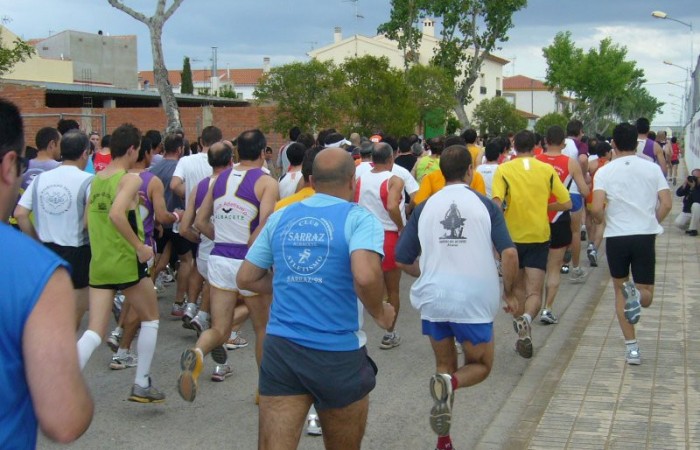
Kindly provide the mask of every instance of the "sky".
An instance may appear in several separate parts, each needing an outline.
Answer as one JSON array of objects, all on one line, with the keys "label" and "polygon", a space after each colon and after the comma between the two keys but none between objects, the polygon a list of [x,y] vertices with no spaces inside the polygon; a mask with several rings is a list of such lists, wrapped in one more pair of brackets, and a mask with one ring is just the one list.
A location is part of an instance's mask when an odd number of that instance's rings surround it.
[{"label": "sky", "polygon": [[[700,51],[700,1],[693,0],[529,0],[528,6],[514,15],[508,41],[500,44],[494,53],[511,61],[504,69],[504,76],[519,74],[543,80],[547,69],[541,49],[550,44],[558,31],[571,31],[576,46],[586,49],[597,46],[602,38],[611,37],[615,43],[628,48],[628,57],[644,69],[650,93],[666,104],[654,121],[658,125],[678,124],[683,105],[684,89],[667,83],[671,81],[684,86],[688,68],[691,64],[691,36],[688,27],[672,21],[652,18],[651,11],[658,10],[695,26],[694,43],[695,62]],[[332,43],[334,26],[342,27],[344,38],[353,34],[375,35],[377,26],[389,19],[390,0],[185,0],[164,27],[163,42],[166,66],[172,70],[181,70],[183,57],[190,56],[194,70],[211,67],[212,47],[218,47],[218,68],[262,68],[263,57],[270,57],[272,66],[307,60],[307,51]],[[136,34],[138,38],[138,66],[140,70],[152,70],[150,43],[147,27],[109,5],[107,0],[0,0],[0,17],[7,27],[24,39],[45,37],[69,29],[95,33],[99,30],[111,35]],[[122,0],[126,5],[147,15],[151,15],[157,0]],[[683,68],[663,64],[664,59]]]}]

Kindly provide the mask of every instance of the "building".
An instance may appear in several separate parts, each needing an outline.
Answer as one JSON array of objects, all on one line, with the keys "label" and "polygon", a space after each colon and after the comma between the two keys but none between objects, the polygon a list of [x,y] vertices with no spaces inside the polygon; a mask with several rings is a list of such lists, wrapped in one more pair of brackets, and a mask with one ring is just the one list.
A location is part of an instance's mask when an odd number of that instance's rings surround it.
[{"label": "building", "polygon": [[[16,63],[9,72],[3,75],[1,79],[10,80],[41,81],[63,83],[74,83],[73,62],[67,59],[43,57],[36,53],[25,61]],[[6,27],[0,25],[0,40],[7,46],[11,46],[14,41],[18,39],[16,35]]]},{"label": "building", "polygon": [[563,112],[567,104],[573,103],[570,97],[558,96],[545,85],[542,81],[522,75],[517,75],[510,77],[506,77],[503,82],[503,96],[519,110],[540,117],[553,112],[559,113]]},{"label": "building", "polygon": [[[270,58],[264,57],[262,68],[233,69],[217,69],[217,78],[213,79],[211,70],[207,69],[192,69],[192,76],[194,93],[207,93],[211,94],[219,89],[229,89],[235,92],[237,98],[244,100],[254,100],[253,93],[263,75],[269,71],[270,67]],[[153,71],[139,71],[138,74],[139,85],[141,89],[155,89],[154,79],[154,75]],[[169,81],[175,93],[181,92],[181,71],[177,70],[168,70]]]},{"label": "building", "polygon": [[[347,58],[370,55],[377,57],[387,57],[391,67],[403,69],[406,56],[403,51],[398,47],[398,43],[381,34],[371,37],[356,34],[350,37],[344,38],[340,27],[335,27],[333,43],[310,51],[307,55],[320,61],[331,61],[338,65],[343,63]],[[481,69],[480,77],[472,89],[473,102],[464,107],[468,117],[472,114],[474,107],[482,100],[502,95],[503,67],[510,62],[505,59],[489,54],[485,59]],[[422,37],[417,55],[408,55],[411,60],[428,65],[440,40],[435,37],[435,23],[433,19],[425,18],[422,25]]]}]

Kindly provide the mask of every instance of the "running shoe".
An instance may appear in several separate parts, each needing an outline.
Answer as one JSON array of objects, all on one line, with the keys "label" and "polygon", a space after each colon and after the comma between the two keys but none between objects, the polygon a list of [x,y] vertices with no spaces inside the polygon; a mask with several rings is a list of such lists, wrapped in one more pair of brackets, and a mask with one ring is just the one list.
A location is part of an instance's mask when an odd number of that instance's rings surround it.
[{"label": "running shoe", "polygon": [[209,320],[207,320],[203,319],[201,315],[198,314],[194,319],[192,319],[190,323],[195,331],[197,331],[198,335],[210,328],[210,324]]},{"label": "running shoe", "polygon": [[568,274],[570,271],[569,265],[568,264],[564,264],[561,266],[560,273],[563,274]]},{"label": "running shoe", "polygon": [[315,414],[309,414],[307,418],[307,423],[306,434],[314,436],[318,436],[322,435],[322,430],[318,416]]},{"label": "running shoe", "polygon": [[162,277],[164,278],[162,279],[164,283],[171,283],[175,281],[176,273],[170,266],[171,265],[167,265],[165,271],[161,272]]},{"label": "running shoe", "polygon": [[626,351],[626,360],[627,364],[632,365],[640,365],[641,363],[641,355],[638,347],[634,347],[632,348],[628,348]]},{"label": "running shoe", "polygon": [[127,353],[126,355],[120,356],[115,355],[113,356],[109,366],[113,370],[121,370],[137,366],[138,358],[135,354]]},{"label": "running shoe", "polygon": [[223,346],[228,350],[233,350],[241,348],[247,347],[249,343],[246,339],[242,337],[240,333],[236,333],[235,336],[232,332],[230,339]]},{"label": "running shoe", "polygon": [[180,318],[182,318],[184,314],[185,309],[185,305],[183,301],[183,303],[176,303],[176,302],[172,304],[171,315],[171,317]]},{"label": "running shoe", "polygon": [[224,364],[227,362],[227,358],[228,356],[226,350],[223,345],[222,345],[215,347],[211,352],[212,359],[218,364]]},{"label": "running shoe", "polygon": [[120,342],[123,335],[115,330],[110,333],[106,340],[106,343],[112,351],[112,352],[116,353],[118,351]]},{"label": "running shoe", "polygon": [[533,346],[531,336],[531,327],[527,320],[522,316],[521,316],[513,320],[513,325],[518,337],[515,348],[518,354],[522,357],[528,359],[533,356]]},{"label": "running shoe", "polygon": [[625,319],[631,324],[635,324],[639,321],[641,314],[640,293],[638,289],[635,286],[633,281],[628,281],[624,283],[623,282],[622,293],[625,299],[624,314]]},{"label": "running shoe", "polygon": [[580,232],[580,237],[581,241],[586,241],[587,239],[587,232],[585,226],[586,225],[583,225]]},{"label": "running shoe", "polygon": [[430,382],[430,392],[435,404],[431,409],[430,416],[430,425],[433,431],[439,436],[444,436],[449,435],[451,423],[451,413],[454,400],[454,394],[452,388],[451,375],[438,373],[431,377]]},{"label": "running shoe", "polygon": [[586,276],[587,274],[582,267],[576,267],[571,270],[571,271],[569,275],[569,279],[571,283],[579,284],[585,282]]},{"label": "running shoe", "polygon": [[399,346],[401,342],[401,339],[397,332],[391,333],[386,333],[383,337],[379,347],[381,349],[390,349]]},{"label": "running shoe", "polygon": [[201,353],[195,349],[187,349],[181,354],[180,367],[181,370],[178,381],[178,392],[185,401],[191,402],[195,400],[198,384],[198,378],[201,373],[203,366],[203,362]]},{"label": "running shoe", "polygon": [[196,303],[192,303],[188,302],[185,307],[182,318],[183,323],[183,327],[189,329],[193,329],[191,322],[196,316],[198,312],[198,307]]},{"label": "running shoe", "polygon": [[161,403],[165,401],[165,395],[153,386],[149,376],[149,385],[146,389],[136,384],[132,386],[131,396],[127,399],[130,401],[142,403]]},{"label": "running shoe", "polygon": [[540,322],[544,324],[557,324],[558,322],[558,318],[553,314],[551,310],[547,309],[543,309],[543,310],[540,315]]},{"label": "running shoe", "polygon": [[223,382],[225,379],[233,374],[233,370],[229,364],[217,364],[212,374],[211,379],[213,381],[219,382]]},{"label": "running shoe", "polygon": [[592,246],[587,249],[587,254],[589,261],[591,267],[598,267],[598,256],[597,251],[594,246],[593,248]]}]

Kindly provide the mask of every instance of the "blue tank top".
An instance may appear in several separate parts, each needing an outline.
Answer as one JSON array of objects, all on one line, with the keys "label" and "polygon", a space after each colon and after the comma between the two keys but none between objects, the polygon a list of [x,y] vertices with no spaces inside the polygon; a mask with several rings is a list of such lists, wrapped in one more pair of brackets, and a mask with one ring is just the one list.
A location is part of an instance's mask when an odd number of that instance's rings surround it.
[{"label": "blue tank top", "polygon": [[3,323],[0,329],[0,404],[0,449],[34,449],[36,445],[37,421],[25,375],[25,369],[22,351],[22,340],[25,324],[47,283],[57,268],[62,266],[68,268],[68,264],[51,251],[5,224],[0,222],[0,246],[8,257],[0,258],[0,271],[5,281],[0,292],[0,306],[3,312]]},{"label": "blue tank top", "polygon": [[300,345],[318,350],[339,351],[352,351],[364,346],[366,338],[362,329],[363,310],[354,290],[348,243],[345,236],[345,225],[349,211],[356,205],[347,202],[320,208],[310,207],[300,203],[291,205],[285,209],[276,227],[271,247],[274,258],[275,274],[273,284],[273,299],[267,333],[288,339]]}]

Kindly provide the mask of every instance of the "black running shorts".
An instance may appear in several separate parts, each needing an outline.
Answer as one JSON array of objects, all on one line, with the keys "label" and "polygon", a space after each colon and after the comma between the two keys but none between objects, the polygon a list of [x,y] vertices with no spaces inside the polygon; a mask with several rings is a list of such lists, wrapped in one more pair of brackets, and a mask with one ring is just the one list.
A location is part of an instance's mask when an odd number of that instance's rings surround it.
[{"label": "black running shorts", "polygon": [[634,283],[653,285],[655,280],[655,241],[656,235],[638,235],[611,237],[606,238],[606,249],[607,257],[610,273],[613,278],[624,279],[628,277],[631,270]]},{"label": "black running shorts", "polygon": [[571,220],[560,220],[550,224],[550,248],[555,249],[559,249],[567,247],[571,244],[572,241]]},{"label": "black running shorts", "polygon": [[89,281],[89,270],[91,258],[91,249],[89,245],[77,247],[62,246],[52,243],[45,243],[45,246],[51,250],[64,260],[70,264],[70,270],[71,278],[74,289],[80,289],[88,287]]},{"label": "black running shorts", "polygon": [[519,268],[533,268],[545,271],[546,268],[549,250],[549,242],[545,242],[543,243],[515,243],[518,254]]}]

